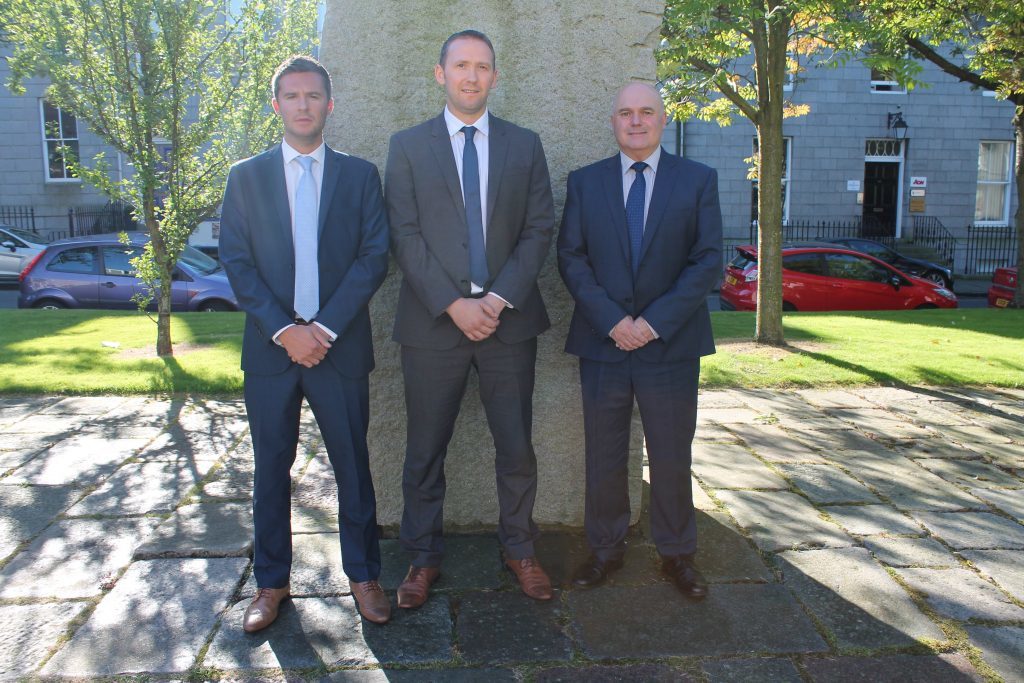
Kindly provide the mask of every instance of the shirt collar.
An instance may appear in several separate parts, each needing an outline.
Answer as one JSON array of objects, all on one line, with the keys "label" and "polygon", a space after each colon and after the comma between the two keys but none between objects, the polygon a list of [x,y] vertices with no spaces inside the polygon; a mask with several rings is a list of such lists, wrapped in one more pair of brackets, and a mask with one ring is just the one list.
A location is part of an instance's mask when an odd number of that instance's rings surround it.
[{"label": "shirt collar", "polygon": [[[444,117],[448,132],[451,138],[462,129],[466,124],[460,120],[450,111],[446,105],[444,109]],[[489,137],[489,113],[486,109],[481,117],[472,125],[480,132]]]},{"label": "shirt collar", "polygon": [[[283,156],[285,165],[289,164],[297,157],[303,155],[283,140],[281,146]],[[322,169],[324,161],[326,148],[324,141],[319,146],[306,156],[310,156],[319,163]]]},{"label": "shirt collar", "polygon": [[[643,160],[651,169],[656,175],[661,153],[661,147],[659,146],[649,157]],[[622,170],[622,174],[624,175],[630,170],[632,165],[635,161],[629,157],[624,153],[620,151],[620,162]]]}]

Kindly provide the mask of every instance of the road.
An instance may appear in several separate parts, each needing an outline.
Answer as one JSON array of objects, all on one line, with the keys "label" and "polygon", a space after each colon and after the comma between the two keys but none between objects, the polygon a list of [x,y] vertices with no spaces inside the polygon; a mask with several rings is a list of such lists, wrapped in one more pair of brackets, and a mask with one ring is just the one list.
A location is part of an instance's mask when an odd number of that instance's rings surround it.
[{"label": "road", "polygon": [[[18,289],[16,285],[0,284],[0,309],[17,308]],[[985,296],[970,295],[972,296],[960,296],[958,305],[962,308],[983,308],[987,306],[987,301]],[[717,294],[714,294],[708,297],[708,304],[711,311],[719,311],[719,302]]]}]

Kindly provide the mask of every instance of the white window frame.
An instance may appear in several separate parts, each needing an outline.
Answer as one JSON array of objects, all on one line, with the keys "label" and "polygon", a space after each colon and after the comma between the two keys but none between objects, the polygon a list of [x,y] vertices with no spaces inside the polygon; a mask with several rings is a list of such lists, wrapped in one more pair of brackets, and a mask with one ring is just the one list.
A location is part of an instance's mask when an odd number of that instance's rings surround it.
[{"label": "white window frame", "polygon": [[[787,67],[784,74],[783,91],[786,92],[793,92],[797,71],[799,67],[798,54],[788,50],[786,54]],[[791,61],[794,65],[792,69],[788,67]]]},{"label": "white window frame", "polygon": [[906,87],[902,85],[897,81],[881,78],[883,75],[879,70],[871,68],[870,70],[871,78],[869,87],[871,92],[875,94],[892,95],[903,95],[907,93]]},{"label": "white window frame", "polygon": [[1010,202],[1012,193],[1014,146],[1013,141],[1003,140],[980,140],[978,151],[980,165],[982,146],[986,144],[995,144],[1004,145],[1006,150],[1004,169],[1005,169],[1005,180],[993,181],[984,181],[979,178],[977,179],[976,200],[977,209],[977,190],[983,185],[1004,185],[1002,217],[1000,220],[974,220],[972,225],[983,226],[1009,226],[1009,220]]},{"label": "white window frame", "polygon": [[[69,183],[80,184],[82,179],[75,177],[54,177],[50,176],[49,149],[49,143],[55,141],[63,145],[69,142],[78,143],[80,152],[80,137],[64,137],[63,124],[63,118],[64,114],[59,106],[51,104],[57,111],[58,137],[50,137],[46,128],[45,108],[47,103],[44,98],[39,98],[39,111],[41,131],[42,161],[43,161],[44,179],[46,183]],[[63,162],[65,171],[67,175],[67,162],[65,158]],[[78,118],[74,116],[76,123],[76,134],[79,125]]]},{"label": "white window frame", "polygon": [[[790,211],[790,183],[792,168],[792,136],[784,136],[784,163],[782,177],[783,196],[782,217],[783,226],[788,223]],[[752,143],[752,149],[755,156],[759,153],[757,137],[755,136]],[[759,186],[759,180],[754,180],[751,184]]]}]

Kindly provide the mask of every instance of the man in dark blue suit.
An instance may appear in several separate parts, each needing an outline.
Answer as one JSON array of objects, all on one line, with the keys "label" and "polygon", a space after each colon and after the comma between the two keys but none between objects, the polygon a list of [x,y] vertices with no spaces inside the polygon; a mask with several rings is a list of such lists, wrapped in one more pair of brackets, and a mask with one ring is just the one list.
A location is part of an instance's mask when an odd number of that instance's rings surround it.
[{"label": "man in dark blue suit", "polygon": [[667,116],[659,93],[648,84],[631,83],[620,89],[610,118],[621,153],[570,173],[558,246],[559,270],[576,303],[565,350],[579,357],[585,429],[586,475],[585,528],[592,555],[573,575],[573,584],[581,588],[597,586],[622,565],[630,513],[627,480],[629,434],[634,398],[642,417],[651,478],[650,527],[665,573],[686,597],[702,599],[708,586],[693,563],[697,540],[690,474],[692,439],[695,431],[700,357],[715,352],[706,298],[721,274],[721,219],[715,170],[670,154],[659,147]]},{"label": "man in dark blue suit", "polygon": [[379,174],[373,164],[327,148],[321,134],[333,106],[329,73],[315,59],[298,56],[286,60],[274,74],[272,103],[284,126],[284,142],[264,153],[236,164],[230,169],[223,202],[220,256],[246,318],[242,352],[245,400],[255,454],[254,507],[254,572],[259,592],[244,614],[243,629],[249,633],[269,626],[277,617],[280,602],[288,597],[291,560],[290,469],[296,456],[301,403],[305,397],[317,421],[338,484],[340,540],[343,566],[362,616],[378,624],[388,621],[391,607],[378,582],[380,567],[375,495],[370,473],[366,440],[368,424],[368,375],[374,364],[368,302],[387,274],[388,230]]}]

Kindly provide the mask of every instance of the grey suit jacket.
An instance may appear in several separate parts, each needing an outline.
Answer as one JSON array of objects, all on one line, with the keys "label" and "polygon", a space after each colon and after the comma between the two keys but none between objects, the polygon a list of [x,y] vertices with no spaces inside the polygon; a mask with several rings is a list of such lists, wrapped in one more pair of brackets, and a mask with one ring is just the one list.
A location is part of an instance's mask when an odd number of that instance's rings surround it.
[{"label": "grey suit jacket", "polygon": [[[461,186],[444,117],[440,116],[392,135],[385,175],[385,191],[393,253],[404,276],[399,295],[393,339],[404,345],[438,350],[455,347],[464,336],[444,310],[455,300],[470,294],[468,232]],[[484,288],[501,296],[514,307],[503,312],[496,336],[505,343],[517,343],[537,336],[551,325],[537,285],[537,277],[549,250],[554,221],[552,193],[545,156],[538,134],[490,115],[490,126],[486,236],[486,254],[491,279]]]},{"label": "grey suit jacket", "polygon": [[[272,336],[293,320],[295,265],[291,220],[280,144],[266,152],[235,164],[229,172],[222,208],[220,255],[233,289],[246,316],[242,355],[242,370],[258,374],[278,374],[293,365],[285,350],[273,341]],[[387,225],[378,171],[371,163],[327,148],[320,196],[318,251],[320,310],[315,318],[338,335],[326,358],[346,377],[361,377],[369,373],[374,365],[371,328],[367,304],[386,276],[388,261]]]}]

